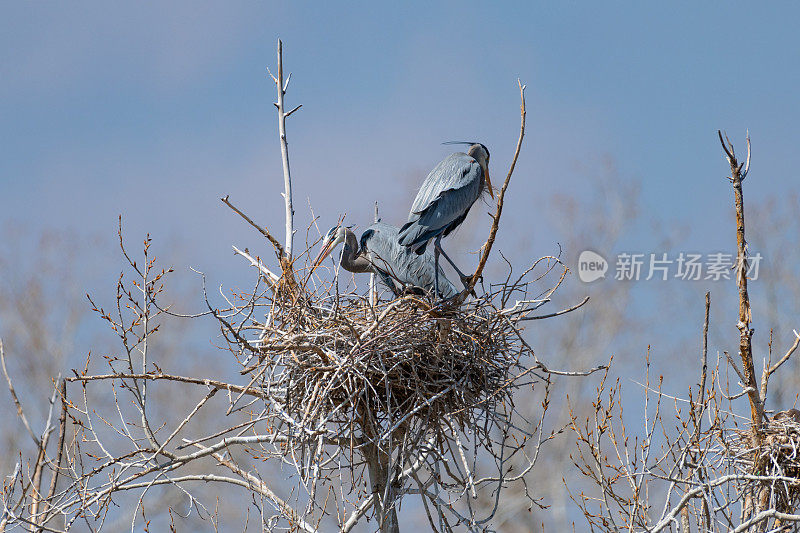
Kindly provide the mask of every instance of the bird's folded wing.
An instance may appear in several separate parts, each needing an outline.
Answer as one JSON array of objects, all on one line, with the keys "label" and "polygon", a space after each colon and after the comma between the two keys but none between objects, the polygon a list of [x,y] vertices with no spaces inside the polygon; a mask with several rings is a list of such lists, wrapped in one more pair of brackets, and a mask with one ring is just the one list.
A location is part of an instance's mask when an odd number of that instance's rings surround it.
[{"label": "bird's folded wing", "polygon": [[419,233],[435,233],[445,228],[458,219],[464,217],[479,195],[479,183],[475,181],[458,188],[454,188],[443,191],[420,215],[415,224],[419,229]]},{"label": "bird's folded wing", "polygon": [[442,161],[431,171],[422,185],[413,203],[409,217],[409,222],[414,215],[419,215],[429,207],[445,191],[452,189],[459,189],[474,184],[477,190],[482,171],[480,166],[474,158],[463,153],[456,153],[450,155]]}]

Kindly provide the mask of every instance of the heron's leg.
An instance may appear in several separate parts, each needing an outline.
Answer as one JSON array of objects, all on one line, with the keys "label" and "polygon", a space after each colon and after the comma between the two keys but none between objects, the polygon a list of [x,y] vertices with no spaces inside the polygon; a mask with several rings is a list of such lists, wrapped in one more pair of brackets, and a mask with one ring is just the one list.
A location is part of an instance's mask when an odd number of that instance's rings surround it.
[{"label": "heron's leg", "polygon": [[439,275],[438,277],[439,271],[439,250],[438,246],[434,248],[434,261],[435,265],[434,288],[434,298],[439,298],[440,294],[439,289]]},{"label": "heron's leg", "polygon": [[[455,264],[444,251],[441,247],[440,243],[441,235],[434,240],[435,255],[442,254],[449,263],[457,272],[465,288],[467,288],[470,281],[471,281],[471,277],[464,274]],[[436,271],[438,275],[438,265]]]}]

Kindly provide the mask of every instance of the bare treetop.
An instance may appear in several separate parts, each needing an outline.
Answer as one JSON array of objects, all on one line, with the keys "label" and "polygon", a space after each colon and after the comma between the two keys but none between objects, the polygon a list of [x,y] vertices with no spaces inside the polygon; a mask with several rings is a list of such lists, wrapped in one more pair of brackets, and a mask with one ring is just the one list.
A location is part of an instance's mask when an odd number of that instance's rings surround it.
[{"label": "bare treetop", "polygon": [[[348,531],[368,521],[381,532],[399,532],[398,510],[405,497],[419,498],[432,530],[487,531],[501,504],[501,492],[519,485],[528,507],[544,507],[524,478],[535,468],[541,447],[559,437],[562,428],[549,428],[547,419],[554,374],[576,376],[594,372],[552,370],[540,360],[521,332],[528,320],[559,316],[582,306],[588,299],[561,311],[536,315],[563,282],[568,270],[558,257],[545,256],[518,272],[509,264],[505,280],[486,283],[481,278],[499,228],[503,204],[525,133],[525,86],[518,82],[521,105],[520,135],[508,173],[499,192],[488,235],[477,266],[464,291],[442,302],[434,294],[408,295],[382,300],[372,291],[340,290],[338,270],[332,280],[323,280],[297,259],[311,257],[312,241],[301,254],[293,254],[293,209],[285,119],[300,107],[285,112],[284,99],[290,77],[283,78],[282,44],[279,40],[276,84],[286,212],[286,234],[284,244],[234,205],[227,196],[221,200],[261,234],[279,262],[280,272],[249,249],[232,248],[256,270],[251,290],[220,291],[212,298],[202,286],[208,313],[215,321],[224,351],[240,370],[240,381],[164,372],[158,365],[157,338],[163,321],[179,318],[162,302],[164,283],[172,269],[158,269],[147,237],[139,262],[128,252],[119,222],[119,244],[129,268],[117,281],[116,300],[109,311],[91,297],[92,307],[118,337],[122,350],[99,361],[89,355],[85,368],[56,383],[51,394],[51,414],[41,435],[34,430],[17,400],[19,412],[37,447],[38,456],[19,466],[4,486],[1,531],[11,527],[59,531],[86,526],[93,530],[113,527],[117,519],[128,521],[131,530],[150,527],[148,514],[159,508],[172,519],[177,510],[155,496],[160,487],[185,496],[189,511],[218,528],[219,510],[206,487],[235,487],[244,492],[246,524],[253,519],[264,531]],[[171,395],[189,395],[194,403],[185,413],[152,408],[152,391],[167,389]],[[540,406],[535,417],[524,416],[514,401],[517,391],[534,389]],[[276,486],[268,472],[274,464],[289,474],[288,482]],[[50,474],[49,490],[45,491],[44,475]],[[58,426],[58,441],[49,438]],[[6,373],[14,399],[13,379]]]}]

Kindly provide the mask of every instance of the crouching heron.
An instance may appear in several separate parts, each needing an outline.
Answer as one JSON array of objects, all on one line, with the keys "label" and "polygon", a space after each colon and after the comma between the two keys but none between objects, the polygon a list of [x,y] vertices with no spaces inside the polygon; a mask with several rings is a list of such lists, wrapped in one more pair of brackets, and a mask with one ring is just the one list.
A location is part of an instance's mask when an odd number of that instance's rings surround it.
[{"label": "crouching heron", "polygon": [[344,243],[340,266],[351,273],[375,273],[396,297],[414,286],[429,292],[435,288],[438,297],[450,298],[459,293],[440,269],[437,276],[438,265],[431,253],[415,253],[398,243],[399,228],[382,222],[376,222],[368,227],[360,237],[360,247],[355,235],[348,227],[338,225],[330,229],[323,239],[322,248],[312,265],[313,272],[338,244]]}]

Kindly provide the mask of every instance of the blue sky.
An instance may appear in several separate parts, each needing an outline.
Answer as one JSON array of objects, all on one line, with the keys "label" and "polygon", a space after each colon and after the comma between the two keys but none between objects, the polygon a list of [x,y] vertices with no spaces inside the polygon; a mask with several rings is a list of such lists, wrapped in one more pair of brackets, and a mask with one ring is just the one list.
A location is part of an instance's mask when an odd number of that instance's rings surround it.
[{"label": "blue sky", "polygon": [[[271,84],[265,67],[274,67],[276,39],[284,39],[286,69],[293,72],[288,105],[304,104],[288,125],[299,227],[309,223],[308,201],[326,229],[343,211],[356,224],[368,222],[376,199],[387,222],[401,223],[420,180],[449,150],[441,141],[478,138],[491,149],[494,181],[503,179],[519,127],[517,77],[528,85],[528,134],[513,184],[506,222],[515,231],[501,234],[500,246],[524,241],[540,255],[552,252],[560,237],[548,229],[553,226],[549,198],[554,194],[593,200],[593,182],[609,161],[624,179],[640,182],[642,209],[667,223],[690,227],[687,248],[720,249],[730,246],[730,191],[715,132],[723,127],[740,146],[749,127],[755,150],[748,199],[776,196],[799,189],[792,151],[798,143],[800,55],[795,25],[800,8],[789,2],[755,6],[747,3],[480,3],[332,4],[235,2],[217,3],[174,2],[41,4],[9,1],[2,6],[0,41],[0,223],[11,220],[36,228],[59,227],[113,238],[117,214],[123,214],[129,235],[138,239],[147,231],[179,242],[181,261],[223,278],[236,263],[229,258],[230,243],[258,247],[261,241],[217,200],[227,194],[257,220],[282,234],[281,171]],[[651,233],[633,228],[624,245],[651,251]],[[481,224],[484,207],[470,217]],[[99,258],[115,253],[110,249],[97,251]]]},{"label": "blue sky", "polygon": [[[496,248],[519,264],[557,251],[568,227],[590,228],[584,242],[593,243],[590,221],[563,221],[555,196],[602,208],[614,195],[599,193],[609,174],[639,189],[640,224],[626,228],[617,247],[621,251],[663,252],[663,236],[681,228],[680,250],[705,252],[733,251],[732,192],[715,131],[725,129],[741,150],[748,127],[753,140],[752,170],[745,185],[747,206],[800,193],[795,153],[800,141],[800,38],[797,31],[800,4],[789,2],[403,2],[74,2],[50,3],[14,0],[0,4],[0,227],[26,227],[29,236],[46,229],[64,229],[87,239],[78,278],[102,302],[110,302],[121,263],[115,244],[117,217],[122,213],[132,249],[150,231],[159,254],[199,296],[199,283],[188,266],[207,272],[210,287],[247,283],[253,275],[231,252],[231,243],[268,256],[264,240],[218,200],[225,195],[281,238],[283,233],[282,176],[274,102],[275,91],[265,67],[274,68],[277,38],[284,41],[285,68],[293,74],[286,105],[304,105],[288,122],[299,246],[313,206],[323,232],[345,211],[351,224],[367,225],[377,200],[385,221],[400,225],[425,174],[452,150],[442,141],[478,139],[490,148],[493,181],[501,183],[514,150],[519,122],[518,78],[527,84],[528,132],[512,183]],[[635,345],[603,341],[603,333],[581,329],[596,365],[618,349],[640,359],[652,339],[654,368],[679,374],[666,388],[683,394],[694,370],[706,287],[692,287],[688,296],[654,282],[637,284],[631,299],[648,313],[635,316]],[[488,224],[485,205],[477,204],[465,225],[445,246],[468,272]],[[734,350],[737,336],[731,312],[723,319],[716,291],[712,319]],[[544,323],[535,321],[529,330],[535,347],[547,342]],[[541,359],[570,368],[572,354],[543,352]],[[582,310],[551,327],[581,328]],[[626,304],[592,300],[611,316]],[[675,338],[692,346],[683,353],[659,342]],[[621,359],[620,371],[639,376],[643,368]],[[713,288],[731,297],[736,288],[730,283]],[[567,293],[580,297],[597,287],[592,284]],[[93,346],[80,344],[74,351],[78,361]],[[18,269],[36,269],[28,256],[20,259]],[[757,343],[765,344],[768,330],[759,324]],[[196,336],[205,347],[213,333]],[[567,258],[582,250],[565,250]]]}]

